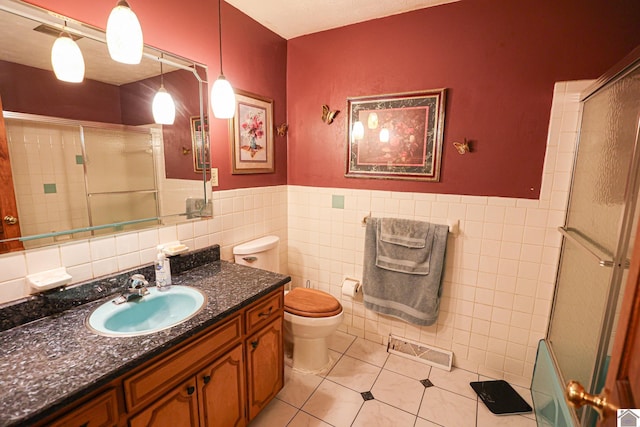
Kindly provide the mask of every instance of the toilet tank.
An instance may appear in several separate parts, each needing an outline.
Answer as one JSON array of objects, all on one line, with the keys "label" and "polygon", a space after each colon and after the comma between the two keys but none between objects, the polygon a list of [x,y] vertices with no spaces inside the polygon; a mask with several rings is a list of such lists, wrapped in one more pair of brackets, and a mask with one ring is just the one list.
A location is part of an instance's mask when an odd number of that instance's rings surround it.
[{"label": "toilet tank", "polygon": [[236,264],[239,264],[262,269],[274,272],[279,272],[279,237],[275,236],[266,236],[261,238],[250,241],[234,247],[233,252]]}]

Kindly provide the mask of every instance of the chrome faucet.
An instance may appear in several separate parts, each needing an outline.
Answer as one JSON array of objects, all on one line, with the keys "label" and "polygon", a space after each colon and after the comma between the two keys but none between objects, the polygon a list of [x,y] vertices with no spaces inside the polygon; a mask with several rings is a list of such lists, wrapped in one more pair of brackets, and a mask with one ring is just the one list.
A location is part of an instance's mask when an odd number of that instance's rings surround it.
[{"label": "chrome faucet", "polygon": [[127,302],[138,300],[149,293],[147,287],[149,284],[143,275],[139,274],[135,274],[130,277],[127,282],[127,286],[124,292],[113,301],[114,304],[121,304]]}]

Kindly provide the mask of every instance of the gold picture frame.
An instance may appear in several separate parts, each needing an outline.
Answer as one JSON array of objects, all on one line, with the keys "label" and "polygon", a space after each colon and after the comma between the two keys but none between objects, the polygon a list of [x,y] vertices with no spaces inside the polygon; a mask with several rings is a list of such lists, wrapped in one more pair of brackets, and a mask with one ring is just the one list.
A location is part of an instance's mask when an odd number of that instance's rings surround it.
[{"label": "gold picture frame", "polygon": [[349,122],[347,148],[347,165],[346,177],[429,181],[439,181],[443,138],[446,89],[435,89],[416,92],[348,98]]},{"label": "gold picture frame", "polygon": [[273,100],[243,91],[236,91],[236,108],[234,117],[230,124],[232,151],[232,174],[241,174],[274,173],[274,149]]}]

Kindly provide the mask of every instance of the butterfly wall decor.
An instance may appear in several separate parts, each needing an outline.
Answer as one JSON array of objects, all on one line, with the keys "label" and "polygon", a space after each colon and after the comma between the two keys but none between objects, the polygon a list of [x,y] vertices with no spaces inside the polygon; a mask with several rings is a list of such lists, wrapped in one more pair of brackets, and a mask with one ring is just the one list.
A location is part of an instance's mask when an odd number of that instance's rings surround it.
[{"label": "butterfly wall decor", "polygon": [[329,106],[325,104],[325,105],[322,106],[323,111],[322,116],[322,121],[326,123],[327,124],[331,124],[340,111],[341,110],[330,110]]},{"label": "butterfly wall decor", "polygon": [[457,142],[453,142],[454,147],[455,147],[459,154],[463,155],[464,154],[471,151],[469,144],[469,141],[465,138],[463,143]]},{"label": "butterfly wall decor", "polygon": [[276,126],[276,132],[278,136],[284,136],[287,134],[288,128],[288,124],[284,123],[280,124],[281,125]]}]

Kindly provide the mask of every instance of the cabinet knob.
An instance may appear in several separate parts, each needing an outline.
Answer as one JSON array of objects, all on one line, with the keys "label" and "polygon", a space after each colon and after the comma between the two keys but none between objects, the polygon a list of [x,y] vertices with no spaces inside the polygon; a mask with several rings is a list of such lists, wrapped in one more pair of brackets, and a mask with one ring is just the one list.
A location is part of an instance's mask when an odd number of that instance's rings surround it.
[{"label": "cabinet knob", "polygon": [[188,395],[192,395],[195,391],[195,387],[192,386],[188,386],[187,389],[187,393]]},{"label": "cabinet knob", "polygon": [[210,382],[211,378],[211,376],[209,375],[205,375],[204,377],[203,375],[203,380],[205,384],[208,384]]},{"label": "cabinet knob", "polygon": [[256,349],[259,343],[259,340],[256,340],[251,342],[251,345],[253,349]]}]

